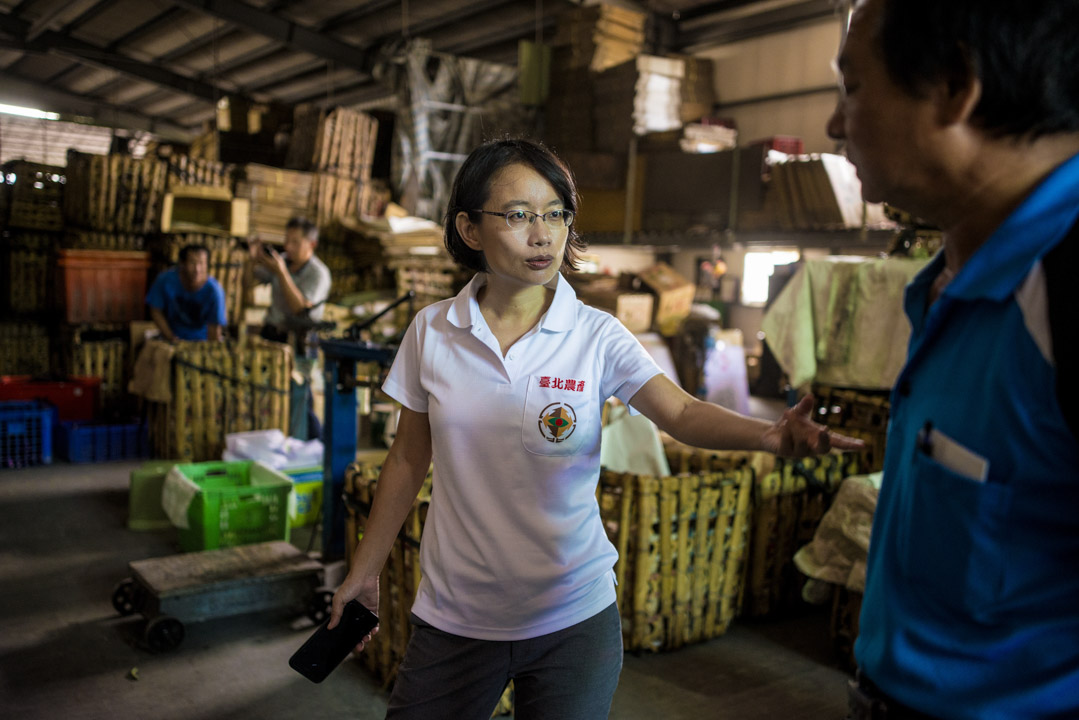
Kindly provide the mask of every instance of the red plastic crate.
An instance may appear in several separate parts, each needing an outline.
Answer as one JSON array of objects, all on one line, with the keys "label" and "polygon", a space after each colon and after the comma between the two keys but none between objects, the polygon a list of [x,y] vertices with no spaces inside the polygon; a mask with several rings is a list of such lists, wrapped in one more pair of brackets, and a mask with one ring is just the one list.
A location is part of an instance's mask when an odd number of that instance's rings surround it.
[{"label": "red plastic crate", "polygon": [[44,400],[56,407],[59,422],[77,421],[83,422],[92,421],[96,417],[99,391],[101,379],[96,377],[71,376],[65,380],[34,380],[29,374],[19,376],[0,376],[0,401],[25,400]]},{"label": "red plastic crate", "polygon": [[147,278],[150,263],[149,252],[81,250],[60,250],[57,263],[64,304],[64,316],[67,323],[127,322],[144,319]]}]

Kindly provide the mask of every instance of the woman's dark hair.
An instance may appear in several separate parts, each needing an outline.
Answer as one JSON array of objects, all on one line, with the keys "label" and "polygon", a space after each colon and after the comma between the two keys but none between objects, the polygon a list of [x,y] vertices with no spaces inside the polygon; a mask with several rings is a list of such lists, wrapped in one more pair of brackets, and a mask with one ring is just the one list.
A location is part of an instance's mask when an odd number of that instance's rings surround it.
[{"label": "woman's dark hair", "polygon": [[209,260],[210,253],[209,249],[205,245],[194,243],[185,246],[180,249],[178,255],[178,263],[185,263],[187,259],[192,253],[204,253]]},{"label": "woman's dark hair", "polygon": [[[567,165],[550,150],[541,144],[521,139],[504,139],[483,144],[472,151],[456,175],[450,195],[444,222],[444,239],[446,248],[455,261],[464,268],[478,272],[487,272],[487,267],[483,253],[468,247],[456,229],[456,217],[459,212],[466,212],[472,222],[478,223],[483,216],[478,211],[484,207],[490,196],[491,183],[495,175],[505,167],[516,164],[527,165],[549,182],[567,210],[577,214],[579,200],[574,179]],[[569,229],[561,270],[576,270],[579,255],[588,246],[576,231],[575,220]]]},{"label": "woman's dark hair", "polygon": [[973,117],[982,128],[997,136],[1036,137],[1048,134],[1079,131],[1079,42],[1075,41],[1079,23],[1079,0],[883,0],[879,40],[891,79],[908,92],[919,97],[932,82],[964,83],[971,73],[982,83],[982,93]]}]

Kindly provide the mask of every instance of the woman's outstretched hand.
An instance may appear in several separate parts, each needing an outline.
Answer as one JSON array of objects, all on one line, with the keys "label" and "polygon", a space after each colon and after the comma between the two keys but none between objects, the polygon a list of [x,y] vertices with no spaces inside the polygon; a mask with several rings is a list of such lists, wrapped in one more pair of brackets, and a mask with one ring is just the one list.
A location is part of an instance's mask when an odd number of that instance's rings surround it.
[{"label": "woman's outstretched hand", "polygon": [[811,414],[815,403],[812,394],[807,394],[795,406],[785,410],[782,416],[764,434],[762,440],[763,449],[778,456],[796,458],[823,454],[833,450],[863,450],[866,446],[864,441],[830,431],[826,427],[812,421]]}]

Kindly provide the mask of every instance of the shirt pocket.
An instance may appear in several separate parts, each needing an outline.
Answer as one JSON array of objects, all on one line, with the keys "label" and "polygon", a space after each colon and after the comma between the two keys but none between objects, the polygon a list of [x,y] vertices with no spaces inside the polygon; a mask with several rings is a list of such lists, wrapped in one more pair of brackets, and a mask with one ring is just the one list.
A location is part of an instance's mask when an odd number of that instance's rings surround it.
[{"label": "shirt pocket", "polygon": [[[522,442],[525,449],[532,454],[547,456],[566,456],[575,455],[594,447],[599,437],[599,415],[596,409],[597,395],[591,386],[591,380],[570,380],[534,375],[529,377],[522,421]],[[578,386],[589,390],[576,390]]]},{"label": "shirt pocket", "polygon": [[933,459],[920,447],[915,447],[907,497],[910,503],[905,541],[901,542],[900,555],[903,572],[918,590],[931,596],[942,605],[982,619],[989,619],[1001,595],[1004,581],[1004,562],[1008,514],[1012,497],[1012,488],[992,482],[981,482],[952,470]]}]

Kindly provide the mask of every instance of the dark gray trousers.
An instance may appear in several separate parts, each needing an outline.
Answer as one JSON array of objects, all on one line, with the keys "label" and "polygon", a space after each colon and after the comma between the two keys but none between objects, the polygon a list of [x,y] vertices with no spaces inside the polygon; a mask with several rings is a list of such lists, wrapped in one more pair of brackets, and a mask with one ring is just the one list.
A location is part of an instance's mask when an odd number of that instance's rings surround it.
[{"label": "dark gray trousers", "polygon": [[623,648],[618,607],[613,604],[593,617],[561,631],[535,638],[516,641],[488,641],[465,638],[440,631],[412,615],[413,633],[401,664],[388,705],[387,720],[488,720],[509,680],[514,680],[514,720],[601,720],[607,718],[622,665]]}]

